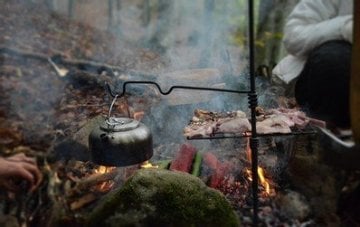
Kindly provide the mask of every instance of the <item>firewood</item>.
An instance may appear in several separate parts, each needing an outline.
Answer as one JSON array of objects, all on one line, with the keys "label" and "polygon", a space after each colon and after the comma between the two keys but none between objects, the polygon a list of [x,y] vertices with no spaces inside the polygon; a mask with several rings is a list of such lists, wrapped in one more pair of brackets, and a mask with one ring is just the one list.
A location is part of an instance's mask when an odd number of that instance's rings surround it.
[{"label": "firewood", "polygon": [[70,204],[70,209],[74,211],[75,210],[77,210],[90,203],[96,200],[97,196],[92,193],[88,193],[76,200]]},{"label": "firewood", "polygon": [[62,76],[66,71],[58,66],[61,65],[67,67],[74,67],[79,70],[86,72],[90,72],[94,73],[94,72],[98,74],[105,71],[111,74],[115,71],[125,73],[131,76],[143,79],[150,80],[155,80],[157,76],[144,72],[132,70],[127,70],[121,67],[104,63],[86,60],[76,59],[66,59],[60,55],[49,56],[45,54],[22,50],[8,47],[4,46],[0,46],[0,54],[6,54],[11,55],[17,57],[31,58],[43,61],[49,62],[49,58],[52,63],[53,68],[55,63],[59,70],[57,73],[61,73]]},{"label": "firewood", "polygon": [[76,194],[85,190],[100,183],[107,181],[112,180],[118,175],[118,171],[117,170],[113,170],[113,171],[107,173],[101,174],[95,174],[89,177],[77,182],[76,184],[69,193],[70,196]]}]

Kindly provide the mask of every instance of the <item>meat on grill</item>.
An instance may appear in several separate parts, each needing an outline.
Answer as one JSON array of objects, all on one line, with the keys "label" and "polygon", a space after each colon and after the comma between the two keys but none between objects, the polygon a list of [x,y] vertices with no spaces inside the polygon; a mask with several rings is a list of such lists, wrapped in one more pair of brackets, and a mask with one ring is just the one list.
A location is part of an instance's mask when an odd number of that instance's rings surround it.
[{"label": "meat on grill", "polygon": [[194,116],[191,121],[189,125],[185,127],[184,131],[184,135],[189,138],[212,136],[216,134],[227,133],[243,133],[248,131],[252,128],[249,121],[246,117],[246,114],[241,111],[236,111],[224,113],[205,111],[207,110],[200,110],[198,109],[194,111]]},{"label": "meat on grill", "polygon": [[[184,135],[189,138],[213,136],[217,134],[224,134],[228,133],[235,134],[241,134],[251,132],[251,124],[245,113],[241,111],[235,111],[223,113],[206,111],[198,109],[194,111],[194,115],[189,125],[184,128]],[[320,120],[307,117],[305,113],[295,108],[289,109],[281,107],[279,108],[266,110],[258,110],[257,122],[256,123],[257,133],[261,134],[284,133],[282,134],[290,133],[296,129],[301,130],[310,124],[322,127],[326,126],[325,122]]]},{"label": "meat on grill", "polygon": [[269,117],[261,121],[257,122],[256,127],[257,133],[262,134],[281,133],[291,133],[291,129],[290,127],[294,126],[294,123],[284,115],[270,115]]},{"label": "meat on grill", "polygon": [[247,118],[243,117],[236,117],[234,118],[228,118],[220,119],[218,120],[216,125],[217,125],[215,132],[216,133],[243,133],[248,131],[251,130],[251,126],[249,121]]},{"label": "meat on grill", "polygon": [[192,124],[188,126],[185,127],[184,132],[184,136],[185,136],[189,138],[201,137],[205,137],[213,135],[216,127],[216,122],[212,121],[208,122],[204,122],[196,124]]}]

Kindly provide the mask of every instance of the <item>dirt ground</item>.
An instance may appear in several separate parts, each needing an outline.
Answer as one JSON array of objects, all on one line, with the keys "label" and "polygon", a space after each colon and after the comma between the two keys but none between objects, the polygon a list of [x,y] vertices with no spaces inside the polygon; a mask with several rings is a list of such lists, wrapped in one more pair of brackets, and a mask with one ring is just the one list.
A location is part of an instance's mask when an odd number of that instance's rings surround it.
[{"label": "dirt ground", "polygon": [[[53,67],[46,59],[48,57],[60,56],[65,59],[78,59],[116,66],[126,72],[130,70],[138,70],[149,73],[155,73],[163,67],[164,62],[158,54],[147,49],[142,49],[123,42],[110,33],[92,28],[51,13],[43,5],[33,5],[19,1],[5,1],[0,10],[0,48],[2,48],[0,59],[0,98],[0,142],[4,148],[14,147],[21,144],[26,145],[45,151],[49,148],[57,137],[69,135],[89,118],[100,113],[106,113],[109,103],[109,98],[105,92],[103,84],[90,84],[85,81],[74,79],[70,76],[63,78],[59,77]],[[30,53],[31,56],[22,54],[18,55],[6,53],[5,48]],[[76,66],[72,68],[67,66],[67,70],[80,70],[73,73],[77,76],[80,72],[91,73],[86,69],[82,71]],[[31,54],[41,54],[46,57],[41,59],[34,58]],[[95,70],[94,75],[101,73]]]}]

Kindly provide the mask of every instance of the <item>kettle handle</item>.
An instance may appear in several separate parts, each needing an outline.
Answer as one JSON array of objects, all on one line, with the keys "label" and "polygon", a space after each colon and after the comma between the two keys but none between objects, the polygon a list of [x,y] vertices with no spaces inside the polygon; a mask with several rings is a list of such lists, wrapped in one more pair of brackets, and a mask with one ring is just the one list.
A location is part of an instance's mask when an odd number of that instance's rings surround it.
[{"label": "kettle handle", "polygon": [[114,105],[118,97],[118,94],[116,94],[113,99],[109,109],[108,115],[108,119],[112,118],[111,117],[111,113]]}]

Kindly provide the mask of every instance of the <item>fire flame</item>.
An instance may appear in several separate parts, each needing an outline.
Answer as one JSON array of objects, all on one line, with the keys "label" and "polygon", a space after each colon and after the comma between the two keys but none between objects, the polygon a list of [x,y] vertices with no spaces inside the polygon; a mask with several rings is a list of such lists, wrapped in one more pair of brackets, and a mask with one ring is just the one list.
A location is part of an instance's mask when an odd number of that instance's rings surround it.
[{"label": "fire flame", "polygon": [[[105,181],[95,186],[98,191],[105,192],[110,190],[114,184],[115,183],[111,180],[107,180],[109,181]],[[101,164],[99,167],[94,170],[95,174],[104,174],[109,173],[115,170],[117,168],[115,167],[101,166]]]},{"label": "fire flame", "polygon": [[96,169],[94,171],[95,173],[102,174],[110,172],[116,168],[116,167],[101,166],[101,165]]},{"label": "fire flame", "polygon": [[158,168],[158,165],[154,165],[148,161],[143,162],[140,166],[140,168],[144,168],[142,169],[149,168]]},{"label": "fire flame", "polygon": [[[269,181],[265,176],[265,172],[263,168],[262,167],[258,167],[257,170],[258,176],[260,183],[263,187],[265,191],[265,195],[269,196],[270,195],[272,190],[271,189]],[[247,141],[246,154],[247,158],[251,163],[251,149],[249,143],[249,138]],[[252,172],[250,169],[246,169],[246,173],[248,174],[248,178],[251,182],[252,180]]]}]

